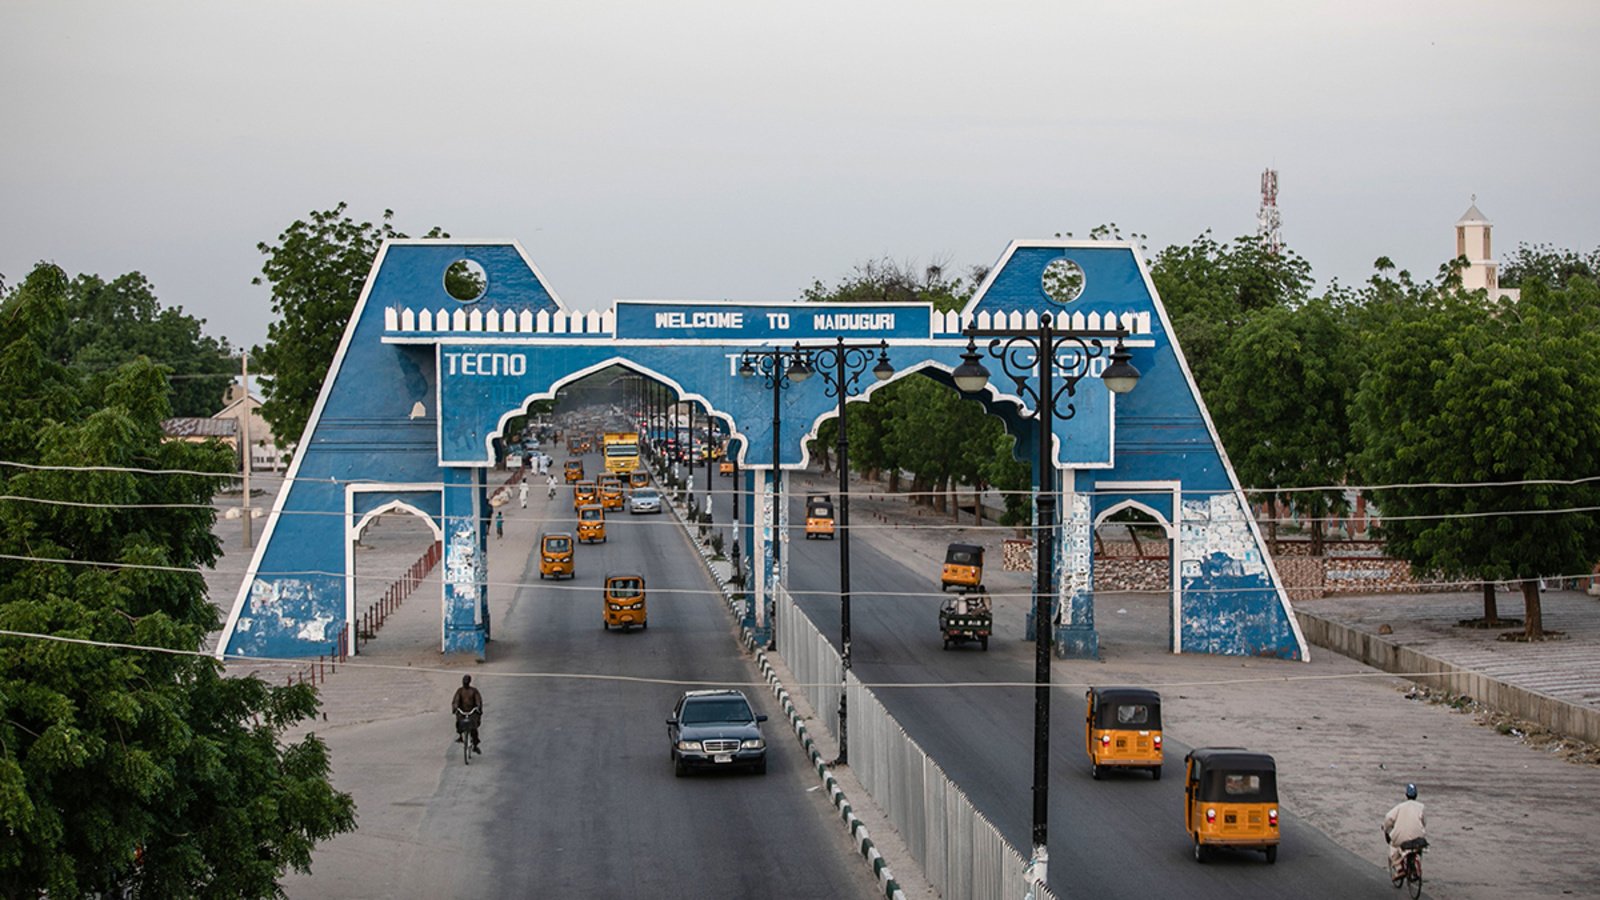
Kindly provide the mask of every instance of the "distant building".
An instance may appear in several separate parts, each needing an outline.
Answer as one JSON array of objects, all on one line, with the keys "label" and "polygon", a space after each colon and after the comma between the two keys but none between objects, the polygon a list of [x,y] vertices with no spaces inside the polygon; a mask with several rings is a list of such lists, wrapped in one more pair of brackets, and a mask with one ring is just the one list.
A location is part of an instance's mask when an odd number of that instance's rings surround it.
[{"label": "distant building", "polygon": [[234,382],[229,385],[224,395],[224,408],[210,418],[234,422],[236,434],[244,431],[244,417],[248,414],[248,436],[251,446],[251,470],[277,470],[282,466],[281,455],[275,443],[275,438],[270,426],[260,414],[261,401],[243,388],[241,384]]},{"label": "distant building", "polygon": [[251,453],[251,469],[277,471],[283,464],[270,427],[260,414],[260,400],[244,391],[238,383],[229,386],[224,396],[225,408],[210,417],[180,417],[163,420],[162,427],[166,439],[198,443],[215,439],[239,453],[239,443],[244,431],[244,416],[249,415],[248,434]]},{"label": "distant building", "polygon": [[1515,302],[1519,297],[1520,291],[1513,289],[1501,289],[1498,282],[1498,265],[1495,261],[1492,250],[1492,224],[1476,206],[1475,201],[1455,224],[1455,257],[1465,257],[1469,264],[1462,272],[1462,286],[1467,291],[1485,290],[1491,300],[1505,298]]}]

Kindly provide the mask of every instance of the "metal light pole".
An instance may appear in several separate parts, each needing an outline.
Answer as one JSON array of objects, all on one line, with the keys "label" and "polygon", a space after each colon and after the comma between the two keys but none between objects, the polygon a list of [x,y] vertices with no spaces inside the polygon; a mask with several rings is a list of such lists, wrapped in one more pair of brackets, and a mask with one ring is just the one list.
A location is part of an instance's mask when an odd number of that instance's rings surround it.
[{"label": "metal light pole", "polygon": [[[796,344],[793,349],[774,348],[761,350],[747,349],[741,353],[738,374],[742,377],[761,376],[765,386],[772,391],[772,423],[771,482],[773,499],[771,548],[774,576],[780,569],[780,534],[777,524],[780,517],[779,504],[781,500],[779,489],[780,469],[781,416],[780,393],[792,383],[801,383],[813,373],[807,354]],[[769,639],[767,649],[776,649],[776,635],[775,618],[769,621]]]},{"label": "metal light pole", "polygon": [[875,344],[846,344],[842,337],[836,337],[834,345],[801,348],[809,352],[816,370],[826,384],[826,396],[837,398],[837,432],[836,449],[840,499],[838,511],[840,599],[842,680],[838,714],[839,753],[833,764],[848,764],[848,678],[852,665],[850,604],[851,600],[848,443],[846,410],[848,398],[861,394],[860,378],[872,360],[872,352],[877,351],[877,364],[870,369],[878,381],[886,381],[896,372],[888,360],[886,340]]},{"label": "metal light pole", "polygon": [[[1034,622],[1036,650],[1032,833],[1033,853],[1028,869],[1039,885],[1047,881],[1048,752],[1050,703],[1051,599],[1054,592],[1054,552],[1056,544],[1056,493],[1053,430],[1055,418],[1070,419],[1076,414],[1074,398],[1077,385],[1089,373],[1092,361],[1104,355],[1106,339],[1117,339],[1102,379],[1111,391],[1124,394],[1135,386],[1139,376],[1123,343],[1126,330],[1064,331],[1055,329],[1051,314],[1041,315],[1037,329],[964,329],[969,341],[960,366],[952,373],[958,388],[969,395],[986,389],[991,374],[982,364],[973,339],[990,338],[986,352],[1000,362],[1005,375],[1014,383],[1018,396],[1033,403],[1033,412],[1022,411],[1022,416],[1037,421],[1039,482],[1036,496],[1037,524],[1035,545],[1036,573]],[[1056,368],[1062,369],[1062,385],[1055,386]],[[1037,377],[1037,389],[1029,380]]]}]

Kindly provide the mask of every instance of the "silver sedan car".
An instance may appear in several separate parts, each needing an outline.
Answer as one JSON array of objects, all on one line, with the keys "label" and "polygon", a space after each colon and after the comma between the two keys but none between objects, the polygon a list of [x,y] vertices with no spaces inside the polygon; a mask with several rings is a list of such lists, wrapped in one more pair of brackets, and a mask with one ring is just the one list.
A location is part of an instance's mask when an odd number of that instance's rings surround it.
[{"label": "silver sedan car", "polygon": [[630,514],[662,513],[662,499],[658,489],[647,487],[642,487],[634,490],[628,501],[628,510]]}]

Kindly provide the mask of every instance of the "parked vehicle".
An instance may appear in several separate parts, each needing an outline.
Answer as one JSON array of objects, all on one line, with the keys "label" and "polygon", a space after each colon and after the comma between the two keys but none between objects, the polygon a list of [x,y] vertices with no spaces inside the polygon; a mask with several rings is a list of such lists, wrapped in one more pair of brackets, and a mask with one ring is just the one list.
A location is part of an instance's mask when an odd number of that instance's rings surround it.
[{"label": "parked vehicle", "polygon": [[540,538],[540,578],[558,578],[562,576],[573,577],[575,572],[574,559],[574,543],[572,535],[568,533],[543,533]]},{"label": "parked vehicle", "polygon": [[1270,755],[1234,748],[1197,748],[1186,755],[1185,812],[1186,827],[1194,843],[1194,859],[1203,864],[1217,848],[1262,850],[1268,863],[1275,863],[1280,836],[1275,762]]},{"label": "parked vehicle", "polygon": [[616,627],[626,630],[635,625],[643,629],[648,627],[644,576],[639,574],[625,573],[607,575],[604,589],[603,628],[607,630]]},{"label": "parked vehicle", "polygon": [[834,507],[830,495],[820,494],[807,496],[805,507],[806,518],[805,527],[805,538],[809,540],[815,537],[826,537],[831,540],[835,538]]},{"label": "parked vehicle", "polygon": [[952,586],[965,590],[977,589],[982,585],[984,558],[984,548],[979,545],[963,543],[950,543],[947,548],[946,558],[941,571],[941,590],[947,590]]},{"label": "parked vehicle", "polygon": [[604,507],[597,505],[585,505],[578,510],[577,538],[581,542],[594,543],[607,541]]},{"label": "parked vehicle", "polygon": [[939,613],[939,626],[945,651],[966,641],[976,641],[985,652],[992,630],[992,613],[990,599],[980,585],[976,590],[943,599]]},{"label": "parked vehicle", "polygon": [[1130,687],[1091,687],[1087,693],[1086,732],[1086,748],[1092,767],[1092,777],[1098,780],[1110,768],[1129,768],[1148,770],[1156,781],[1161,777],[1163,756],[1159,693],[1148,688]]},{"label": "parked vehicle", "polygon": [[666,723],[675,775],[682,778],[695,768],[747,767],[759,775],[766,772],[766,747],[759,725],[768,718],[754,712],[746,696],[738,690],[697,690],[683,693]]}]

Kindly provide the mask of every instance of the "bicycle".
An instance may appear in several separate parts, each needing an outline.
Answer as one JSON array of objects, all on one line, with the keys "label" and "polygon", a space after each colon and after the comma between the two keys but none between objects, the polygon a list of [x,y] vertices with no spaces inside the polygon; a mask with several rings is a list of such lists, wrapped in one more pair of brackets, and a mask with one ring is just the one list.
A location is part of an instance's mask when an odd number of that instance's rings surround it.
[{"label": "bicycle", "polygon": [[458,735],[457,741],[462,745],[464,765],[470,765],[470,760],[473,749],[473,741],[469,739],[474,735],[476,730],[473,724],[473,719],[480,711],[475,708],[468,712],[456,711],[456,728]]},{"label": "bicycle", "polygon": [[1392,876],[1392,883],[1396,890],[1406,885],[1413,900],[1420,897],[1422,889],[1421,855],[1428,845],[1426,838],[1417,838],[1403,842],[1400,846],[1402,852],[1399,873]]}]

